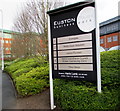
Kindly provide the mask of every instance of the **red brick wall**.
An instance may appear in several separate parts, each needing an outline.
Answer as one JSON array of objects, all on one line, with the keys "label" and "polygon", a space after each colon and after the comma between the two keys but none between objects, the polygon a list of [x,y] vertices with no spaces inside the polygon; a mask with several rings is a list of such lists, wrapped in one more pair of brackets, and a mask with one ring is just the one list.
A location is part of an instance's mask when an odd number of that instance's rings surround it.
[{"label": "red brick wall", "polygon": [[[100,37],[100,39],[104,39],[104,40],[103,44],[101,44],[99,45],[105,48],[109,48],[120,45],[120,33],[116,32],[118,33],[114,33],[106,35]],[[118,41],[113,41],[113,36],[117,36],[116,35],[118,36]],[[112,41],[110,42],[108,42],[108,38],[111,37],[112,39]]]},{"label": "red brick wall", "polygon": [[[3,43],[4,47],[4,54],[11,54],[11,49],[10,51],[11,45],[10,41],[12,41],[12,39],[10,38],[5,38],[3,39],[4,41],[4,45]],[[5,42],[8,41],[8,43]],[[8,48],[8,50],[5,49]]]}]

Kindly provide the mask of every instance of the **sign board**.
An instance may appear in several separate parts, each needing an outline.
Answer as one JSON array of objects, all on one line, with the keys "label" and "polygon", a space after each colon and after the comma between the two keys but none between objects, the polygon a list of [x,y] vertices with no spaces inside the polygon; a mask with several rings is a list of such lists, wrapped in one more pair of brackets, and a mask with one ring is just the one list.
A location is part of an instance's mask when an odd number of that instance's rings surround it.
[{"label": "sign board", "polygon": [[97,81],[97,66],[96,47],[96,29],[95,2],[83,2],[77,4],[66,7],[48,12],[49,16],[50,14],[50,20],[51,46],[52,72],[53,76],[52,74],[53,79],[56,78],[63,78],[79,80],[96,81]]},{"label": "sign board", "polygon": [[61,78],[77,80],[81,80],[88,81],[97,82],[97,86],[98,92],[101,92],[101,86],[100,65],[100,54],[99,47],[100,49],[99,38],[99,29],[97,19],[96,6],[96,2],[93,1],[95,0],[88,0],[90,1],[81,2],[71,5],[67,6],[47,12],[49,14],[48,19],[48,24],[49,52],[50,72],[50,93],[51,109],[55,108],[54,104],[53,83],[53,79],[56,78]]}]

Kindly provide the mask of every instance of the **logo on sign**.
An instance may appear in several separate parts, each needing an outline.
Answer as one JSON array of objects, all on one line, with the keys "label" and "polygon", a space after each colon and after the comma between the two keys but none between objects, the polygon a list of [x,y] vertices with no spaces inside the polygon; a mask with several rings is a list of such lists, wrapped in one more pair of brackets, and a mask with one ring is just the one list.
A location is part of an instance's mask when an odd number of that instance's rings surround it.
[{"label": "logo on sign", "polygon": [[58,21],[54,21],[54,29],[64,27],[71,26],[75,24],[75,18],[69,18],[67,19],[66,19]]},{"label": "logo on sign", "polygon": [[93,30],[94,30],[95,26],[95,8],[91,6],[87,7],[86,7],[82,9],[79,13],[77,17],[77,24],[78,28],[84,32],[89,32]]}]

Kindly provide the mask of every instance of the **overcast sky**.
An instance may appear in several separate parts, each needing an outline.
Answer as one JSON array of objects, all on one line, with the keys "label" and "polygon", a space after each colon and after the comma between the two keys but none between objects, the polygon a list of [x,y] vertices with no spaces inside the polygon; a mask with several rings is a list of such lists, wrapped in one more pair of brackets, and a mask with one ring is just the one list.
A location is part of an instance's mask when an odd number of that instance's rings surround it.
[{"label": "overcast sky", "polygon": [[[5,29],[12,30],[13,24],[14,21],[16,16],[17,16],[17,14],[21,9],[25,1],[26,2],[29,0],[0,0],[0,8],[3,12],[3,19],[4,17],[3,22],[4,20],[3,24],[3,28]],[[98,18],[99,22],[102,22],[109,19],[114,17],[118,15],[118,3],[120,0],[96,0],[97,2],[98,14]],[[67,2],[74,3],[82,1],[83,0],[63,0]],[[0,13],[0,29],[1,27],[1,11]]]}]

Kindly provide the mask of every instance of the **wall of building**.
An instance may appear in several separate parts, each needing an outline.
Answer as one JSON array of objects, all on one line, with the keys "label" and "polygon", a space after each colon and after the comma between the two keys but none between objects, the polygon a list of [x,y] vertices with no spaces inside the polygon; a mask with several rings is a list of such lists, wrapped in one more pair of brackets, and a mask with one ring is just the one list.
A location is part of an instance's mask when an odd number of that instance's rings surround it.
[{"label": "wall of building", "polygon": [[[12,31],[4,30],[3,33],[4,38],[3,39],[3,45],[4,49],[3,47],[4,51],[4,58],[12,57],[11,56],[11,49],[12,37],[12,33],[13,35]],[[2,32],[0,32],[0,35],[2,35]],[[0,36],[0,38],[1,38],[1,37]]]},{"label": "wall of building", "polygon": [[118,32],[114,33],[113,33],[101,36],[100,39],[100,46],[101,46],[106,49],[108,49],[112,47],[120,45],[120,33]]},{"label": "wall of building", "polygon": [[10,55],[11,53],[11,39],[9,38],[4,38],[4,54],[6,55]]},{"label": "wall of building", "polygon": [[[112,47],[120,45],[120,35],[119,30],[120,32],[119,28],[120,30],[120,16],[113,18],[101,23],[100,24],[100,46],[101,46],[107,50]],[[10,57],[11,57],[11,49],[12,37],[14,33],[13,31],[6,30],[2,31],[4,32],[4,39],[3,43],[4,47],[4,54],[5,58]],[[40,42],[41,47],[45,47],[41,39]],[[0,34],[1,36],[1,31]]]},{"label": "wall of building", "polygon": [[118,17],[115,17],[104,22],[100,23],[100,46],[101,46],[107,50],[111,48],[112,47],[120,45],[120,32],[119,34],[120,30],[119,28],[120,24],[120,16],[116,16]]}]

